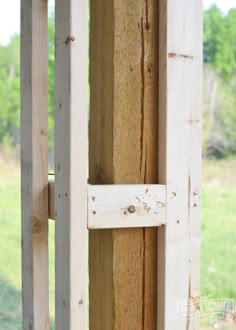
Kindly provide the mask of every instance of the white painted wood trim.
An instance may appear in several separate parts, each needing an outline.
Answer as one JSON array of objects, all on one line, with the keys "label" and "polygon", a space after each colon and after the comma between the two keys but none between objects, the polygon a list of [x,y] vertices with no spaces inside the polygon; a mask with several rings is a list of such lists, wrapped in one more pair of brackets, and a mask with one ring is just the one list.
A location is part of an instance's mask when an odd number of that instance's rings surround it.
[{"label": "white painted wood trim", "polygon": [[48,142],[47,131],[48,99],[47,68],[48,64],[47,57],[47,0],[43,1],[21,0],[21,198],[22,220],[22,284],[23,318],[23,328],[27,329],[44,330],[49,329],[48,258]]},{"label": "white painted wood trim", "polygon": [[160,226],[165,224],[165,215],[166,203],[165,186],[159,185],[88,185],[88,229],[121,228],[144,227],[153,227]]},{"label": "white painted wood trim", "polygon": [[167,185],[167,220],[166,227],[159,230],[158,245],[158,329],[169,330],[200,329],[199,321],[200,271],[200,199],[201,165],[201,129],[202,85],[202,0],[160,0],[160,92],[159,96],[160,130],[159,182]]},{"label": "white painted wood trim", "polygon": [[55,161],[56,171],[55,179],[56,249],[56,329],[61,330],[66,329],[70,330],[87,329],[88,299],[87,218],[87,185],[88,159],[88,95],[88,33],[87,0],[82,0],[57,0],[55,16],[56,20],[56,131]]}]

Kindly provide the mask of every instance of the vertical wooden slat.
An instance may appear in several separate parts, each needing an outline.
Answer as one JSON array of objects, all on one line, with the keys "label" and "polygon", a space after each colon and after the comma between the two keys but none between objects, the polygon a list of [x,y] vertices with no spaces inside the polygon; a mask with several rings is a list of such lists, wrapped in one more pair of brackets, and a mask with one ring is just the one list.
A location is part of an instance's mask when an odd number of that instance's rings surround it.
[{"label": "vertical wooden slat", "polygon": [[87,152],[88,101],[87,97],[88,81],[87,27],[88,23],[87,16],[87,0],[56,0],[56,7],[56,121],[55,164],[56,168],[55,187],[56,249],[56,330],[87,329],[87,290],[88,286],[87,277],[86,237],[87,233]]},{"label": "vertical wooden slat", "polygon": [[200,193],[201,159],[201,125],[202,63],[202,5],[201,0],[160,0],[160,65],[159,112],[160,116],[159,127],[160,140],[159,147],[159,182],[167,185],[167,226],[158,231],[158,329],[199,329],[198,309],[200,290]]},{"label": "vertical wooden slat", "polygon": [[[91,0],[90,5],[90,96],[90,130],[89,134],[90,142],[90,167],[89,176],[91,184],[104,183],[124,184],[139,183],[157,183],[157,140],[158,94],[157,90],[158,74],[158,2],[154,0],[144,1],[124,0]],[[118,230],[102,230],[90,231],[89,248],[90,300],[90,328],[94,330],[129,329],[156,329],[156,262],[157,258],[156,243],[156,229],[120,229]]]},{"label": "vertical wooden slat", "polygon": [[23,329],[35,329],[40,330],[49,328],[48,274],[48,162],[47,115],[47,0],[21,0],[21,190],[22,212],[22,265]]}]

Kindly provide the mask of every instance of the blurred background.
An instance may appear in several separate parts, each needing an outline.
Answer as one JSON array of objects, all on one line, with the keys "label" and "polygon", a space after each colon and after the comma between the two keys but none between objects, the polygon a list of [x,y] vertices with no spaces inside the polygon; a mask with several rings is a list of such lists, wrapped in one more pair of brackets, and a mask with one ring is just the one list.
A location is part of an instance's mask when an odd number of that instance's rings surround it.
[{"label": "blurred background", "polygon": [[[236,232],[235,228],[236,224],[236,0],[222,0],[216,1],[204,0],[204,83],[203,94],[204,98],[203,107],[203,198],[202,237],[201,292],[202,299],[231,299],[236,302]],[[20,0],[9,0],[1,3],[0,22],[0,248],[0,330],[21,329],[21,264],[20,209],[20,179],[19,162],[20,140],[20,37]],[[48,44],[49,54],[48,68],[49,82],[49,171],[53,171],[54,84],[53,86],[54,68],[54,3],[49,0],[49,40]],[[228,306],[224,304],[222,310],[210,319],[202,319],[202,328],[236,329],[236,319],[227,321],[224,316]],[[50,304],[52,323],[51,327],[53,330],[54,306],[53,298],[54,276],[53,226],[50,226]]]}]

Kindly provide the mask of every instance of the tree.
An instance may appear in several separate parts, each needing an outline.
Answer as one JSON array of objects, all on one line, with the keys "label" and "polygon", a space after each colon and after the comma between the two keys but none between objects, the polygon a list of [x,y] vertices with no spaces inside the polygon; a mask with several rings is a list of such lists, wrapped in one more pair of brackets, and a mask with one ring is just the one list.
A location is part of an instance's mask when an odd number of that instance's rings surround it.
[{"label": "tree", "polygon": [[8,46],[0,46],[0,124],[1,127],[0,132],[0,143],[6,142],[14,144],[14,145],[19,143],[19,126],[20,122],[19,118],[20,98],[19,99],[20,91],[20,72],[19,57],[20,47],[19,36],[16,35],[12,37]]},{"label": "tree", "polygon": [[[10,40],[9,44],[5,46],[0,45],[0,144],[10,144],[15,148],[20,142],[20,39],[19,35],[14,35]],[[49,117],[48,115],[49,141],[49,151],[51,162],[52,164],[54,139],[54,18],[51,14],[48,24],[48,75],[49,79],[48,96],[48,109]]]},{"label": "tree", "polygon": [[204,151],[207,156],[223,157],[229,154],[236,153],[236,137],[235,133],[236,121],[236,90],[236,83],[236,9],[231,9],[226,16],[214,5],[209,8],[204,14],[204,106],[203,121]]},{"label": "tree", "polygon": [[204,62],[209,65],[217,71],[224,79],[229,81],[236,72],[236,9],[231,9],[227,16],[225,15],[214,5],[204,12]]},{"label": "tree", "polygon": [[[231,153],[236,153],[236,140],[235,136],[236,120],[236,17],[236,9],[231,9],[227,15],[224,14],[214,5],[204,12],[204,111],[203,115],[204,141],[204,153],[209,156],[214,156],[221,157]],[[20,107],[20,40],[18,35],[14,35],[7,46],[0,46],[0,144],[9,144],[14,147],[19,145]],[[48,89],[48,114],[49,160],[52,168],[54,156],[53,152],[54,148],[54,71],[54,17],[51,13],[48,24],[48,80],[49,84]]]}]

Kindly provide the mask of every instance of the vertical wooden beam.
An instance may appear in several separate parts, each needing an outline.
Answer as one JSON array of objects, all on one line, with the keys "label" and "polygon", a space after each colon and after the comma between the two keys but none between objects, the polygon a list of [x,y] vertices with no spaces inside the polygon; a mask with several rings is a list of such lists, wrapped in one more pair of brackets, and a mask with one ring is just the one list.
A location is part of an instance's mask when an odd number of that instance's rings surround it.
[{"label": "vertical wooden beam", "polygon": [[199,278],[200,272],[200,199],[201,165],[201,110],[202,78],[202,0],[160,0],[160,78],[159,109],[160,113],[159,130],[160,137],[159,152],[159,182],[167,185],[167,222],[166,227],[159,230],[158,241],[158,329],[199,329],[199,310],[200,282]]},{"label": "vertical wooden beam", "polygon": [[60,330],[87,329],[87,310],[88,306],[87,293],[88,288],[87,277],[87,179],[88,164],[87,159],[88,152],[87,148],[88,104],[87,92],[88,88],[88,76],[87,27],[88,23],[87,16],[87,0],[57,0],[56,5],[56,125],[55,158],[56,173],[55,184],[56,248],[56,329]]},{"label": "vertical wooden beam", "polygon": [[22,213],[22,263],[23,329],[35,329],[40,330],[49,328],[48,272],[48,173],[48,150],[47,127],[47,0],[41,0],[33,1],[31,0],[21,0],[21,191]]},{"label": "vertical wooden beam", "polygon": [[[89,173],[90,183],[113,183],[117,184],[146,183],[157,183],[157,140],[158,94],[157,90],[158,74],[158,2],[154,0],[145,1],[127,0],[91,0],[90,5],[90,95],[90,169]],[[119,229],[115,230],[99,230],[90,232],[89,246],[90,288],[90,328],[94,330],[129,329],[156,329],[156,261],[157,255],[156,246],[157,242],[156,229]]]}]

